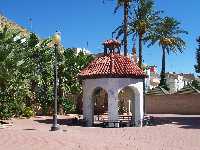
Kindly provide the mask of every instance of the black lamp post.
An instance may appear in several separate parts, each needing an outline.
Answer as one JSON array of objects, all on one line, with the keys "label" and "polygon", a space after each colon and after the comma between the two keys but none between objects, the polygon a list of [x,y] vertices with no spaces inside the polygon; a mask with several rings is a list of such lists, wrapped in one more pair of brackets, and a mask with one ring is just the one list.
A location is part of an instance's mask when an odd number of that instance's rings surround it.
[{"label": "black lamp post", "polygon": [[58,76],[57,66],[58,68],[57,63],[57,61],[58,47],[60,43],[61,38],[59,33],[56,32],[53,38],[53,42],[55,49],[54,65],[54,109],[53,120],[53,124],[51,128],[51,131],[54,131],[59,130],[59,125],[57,123],[57,104],[58,98],[57,91],[58,83],[58,79],[57,74]]}]

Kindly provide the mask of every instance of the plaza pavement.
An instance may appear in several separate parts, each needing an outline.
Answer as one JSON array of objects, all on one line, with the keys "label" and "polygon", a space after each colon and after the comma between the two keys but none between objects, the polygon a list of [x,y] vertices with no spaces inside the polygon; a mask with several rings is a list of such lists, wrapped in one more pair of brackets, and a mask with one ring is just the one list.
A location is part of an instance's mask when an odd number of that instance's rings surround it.
[{"label": "plaza pavement", "polygon": [[69,116],[59,116],[61,127],[59,131],[49,131],[51,127],[51,117],[40,117],[28,119],[14,119],[9,122],[13,122],[13,126],[9,126],[6,128],[0,130],[0,150],[200,150],[200,115],[194,116],[170,115],[154,115],[156,122],[156,126],[146,126],[142,128],[133,127],[121,128],[109,128],[91,127],[91,128],[76,126],[71,126],[67,125],[66,119],[69,119]]}]

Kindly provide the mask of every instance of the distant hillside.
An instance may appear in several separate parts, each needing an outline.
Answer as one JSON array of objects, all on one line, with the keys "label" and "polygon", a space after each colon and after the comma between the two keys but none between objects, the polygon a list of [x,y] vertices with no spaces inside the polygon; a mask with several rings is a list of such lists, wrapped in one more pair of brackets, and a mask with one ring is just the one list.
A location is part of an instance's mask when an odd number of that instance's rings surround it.
[{"label": "distant hillside", "polygon": [[10,28],[13,29],[18,30],[22,33],[20,33],[21,35],[26,37],[27,36],[28,36],[30,32],[28,30],[14,22],[10,20],[4,16],[0,14],[0,28],[6,25]]}]

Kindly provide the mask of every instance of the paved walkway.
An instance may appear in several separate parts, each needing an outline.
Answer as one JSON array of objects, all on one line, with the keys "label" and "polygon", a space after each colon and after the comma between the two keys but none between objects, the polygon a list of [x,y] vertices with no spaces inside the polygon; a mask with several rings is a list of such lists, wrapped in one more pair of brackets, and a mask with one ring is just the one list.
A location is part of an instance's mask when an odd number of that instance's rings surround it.
[{"label": "paved walkway", "polygon": [[90,128],[75,126],[68,126],[66,122],[66,116],[62,116],[58,118],[60,118],[61,130],[54,132],[49,131],[51,124],[51,118],[47,117],[15,120],[13,120],[13,126],[4,129],[0,129],[0,150],[68,150],[148,150],[200,150],[200,116],[163,115],[155,115],[156,125],[147,127],[139,128],[134,127],[128,128]]}]

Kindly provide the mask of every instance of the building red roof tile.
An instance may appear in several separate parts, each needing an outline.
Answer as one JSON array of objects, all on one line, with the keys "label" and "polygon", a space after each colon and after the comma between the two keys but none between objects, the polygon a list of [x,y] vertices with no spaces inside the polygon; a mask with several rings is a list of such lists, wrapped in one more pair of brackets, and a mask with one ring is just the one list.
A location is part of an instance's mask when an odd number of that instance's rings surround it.
[{"label": "building red roof tile", "polygon": [[146,76],[146,75],[137,65],[132,62],[131,62],[130,58],[124,56],[116,53],[111,53],[100,57],[98,57],[94,60],[84,69],[80,72],[79,77],[79,78],[83,79],[98,78],[145,78]]}]

